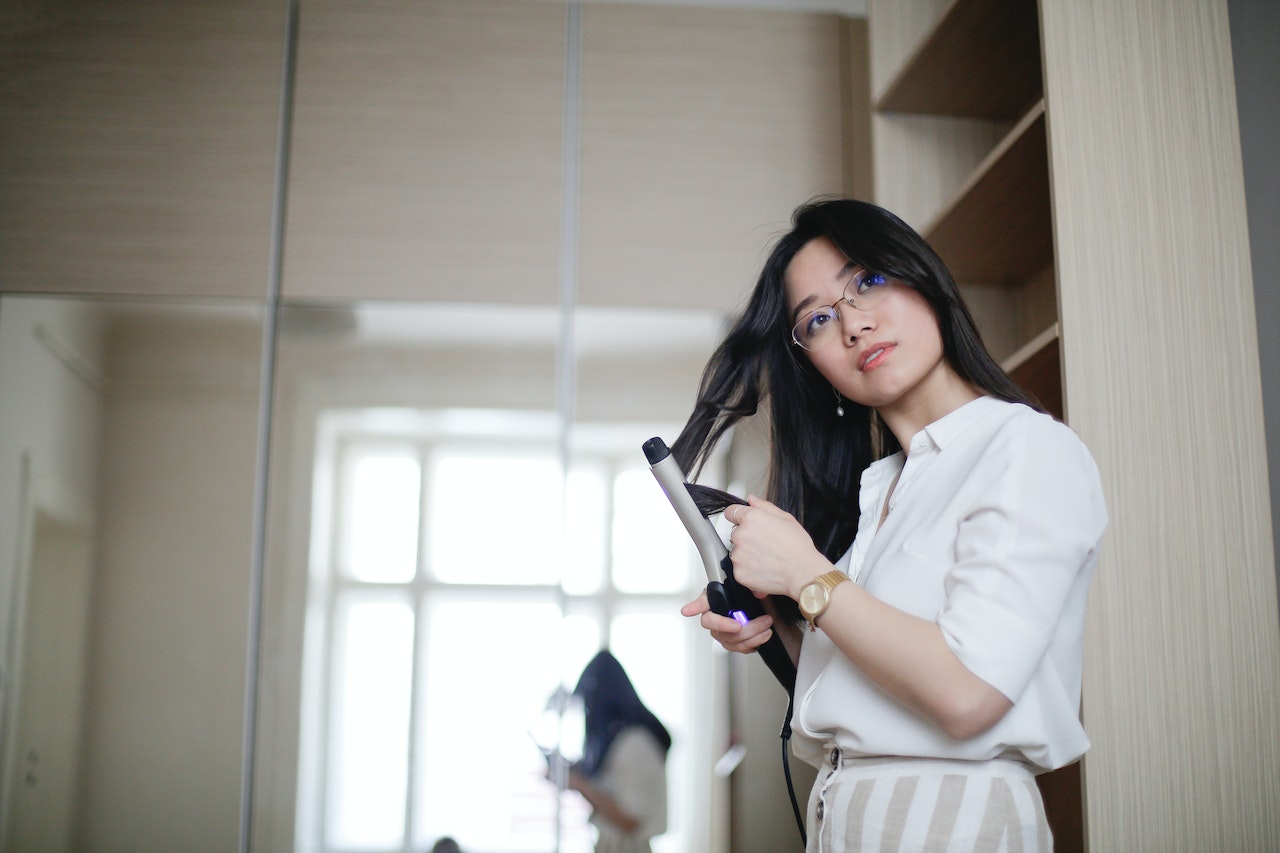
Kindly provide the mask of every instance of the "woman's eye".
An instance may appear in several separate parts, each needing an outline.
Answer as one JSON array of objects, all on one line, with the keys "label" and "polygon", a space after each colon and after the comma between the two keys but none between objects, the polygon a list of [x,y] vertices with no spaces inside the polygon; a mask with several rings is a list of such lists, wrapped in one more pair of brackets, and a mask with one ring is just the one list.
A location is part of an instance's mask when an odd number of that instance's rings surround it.
[{"label": "woman's eye", "polygon": [[830,309],[822,309],[812,313],[804,327],[806,336],[811,338],[820,333],[824,327],[834,319],[834,312]]},{"label": "woman's eye", "polygon": [[877,273],[872,273],[868,272],[859,278],[857,284],[857,292],[864,293],[869,290],[886,283],[886,279],[884,275]]}]

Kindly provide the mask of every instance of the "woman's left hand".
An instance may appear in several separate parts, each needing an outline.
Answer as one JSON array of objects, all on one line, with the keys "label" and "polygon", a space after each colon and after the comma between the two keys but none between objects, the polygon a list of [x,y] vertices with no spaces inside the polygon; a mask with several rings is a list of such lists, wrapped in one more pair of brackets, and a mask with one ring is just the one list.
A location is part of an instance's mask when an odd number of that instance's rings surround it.
[{"label": "woman's left hand", "polygon": [[831,565],[816,548],[809,534],[791,514],[762,498],[750,496],[746,506],[735,504],[724,510],[724,518],[735,526],[730,534],[731,552],[735,581],[753,591],[759,597],[775,594],[796,598],[802,586],[813,578],[831,569]]}]

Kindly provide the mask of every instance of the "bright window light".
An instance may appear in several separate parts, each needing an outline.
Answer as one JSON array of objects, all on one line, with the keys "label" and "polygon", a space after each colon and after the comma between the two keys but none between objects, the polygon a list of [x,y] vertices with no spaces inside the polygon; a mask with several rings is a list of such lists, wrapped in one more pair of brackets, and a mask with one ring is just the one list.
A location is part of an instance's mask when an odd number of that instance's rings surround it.
[{"label": "bright window light", "polygon": [[430,569],[438,580],[449,583],[516,584],[558,584],[562,566],[562,480],[559,464],[550,458],[451,454],[439,456],[431,471],[429,486],[430,543],[428,548]]},{"label": "bright window light", "polygon": [[421,469],[415,450],[367,446],[350,448],[344,458],[345,491],[342,496],[342,511],[340,563],[346,576],[367,582],[390,583],[407,581],[416,574]]},{"label": "bright window light", "polygon": [[669,608],[615,615],[611,625],[611,648],[628,673],[640,697],[668,729],[674,741],[668,757],[668,832],[652,841],[653,853],[682,853],[686,828],[694,820],[687,807],[693,799],[696,787],[689,774],[677,772],[677,768],[689,767],[694,753],[688,737],[693,727],[685,725],[693,708],[689,701],[687,686],[690,646],[687,641],[694,624]]},{"label": "bright window light", "polygon": [[637,468],[619,472],[614,484],[614,513],[612,531],[613,582],[620,591],[631,593],[677,592],[690,587],[696,566],[691,558],[697,553],[685,529],[648,469]]},{"label": "bright window light", "polygon": [[[545,778],[547,763],[534,741],[549,698],[560,683],[561,612],[554,603],[502,602],[450,596],[429,607],[423,732],[417,808],[422,833],[416,847],[428,849],[434,839],[447,834],[456,838],[464,850],[544,851],[553,849],[556,835],[555,789]],[[586,833],[585,823],[580,823],[578,833]]]},{"label": "bright window light", "polygon": [[361,600],[351,596],[337,608],[336,621],[328,777],[330,781],[327,833],[331,847],[337,849],[398,850],[403,840],[408,767],[407,762],[413,635],[413,612],[407,601]]},{"label": "bright window light", "polygon": [[608,521],[607,482],[602,468],[593,466],[571,471],[567,481],[566,557],[561,584],[566,593],[580,595],[597,592],[603,583],[607,543]]}]

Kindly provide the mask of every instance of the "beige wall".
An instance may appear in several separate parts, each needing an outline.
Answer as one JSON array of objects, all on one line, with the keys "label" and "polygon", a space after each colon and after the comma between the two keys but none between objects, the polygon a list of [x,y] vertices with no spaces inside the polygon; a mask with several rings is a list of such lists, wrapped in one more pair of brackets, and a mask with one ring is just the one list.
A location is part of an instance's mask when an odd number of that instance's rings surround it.
[{"label": "beige wall", "polygon": [[109,336],[107,386],[101,443],[101,521],[94,595],[89,710],[84,775],[83,849],[152,849],[231,850],[238,842],[249,610],[260,325],[249,320],[240,329],[170,321],[160,328],[132,325]]},{"label": "beige wall", "polygon": [[107,3],[40,2],[6,4],[2,26],[4,93],[0,97],[0,149],[5,152],[0,194],[0,290],[18,291],[262,297],[267,287],[285,13],[284,4],[259,0],[199,0],[176,4],[129,0]]}]

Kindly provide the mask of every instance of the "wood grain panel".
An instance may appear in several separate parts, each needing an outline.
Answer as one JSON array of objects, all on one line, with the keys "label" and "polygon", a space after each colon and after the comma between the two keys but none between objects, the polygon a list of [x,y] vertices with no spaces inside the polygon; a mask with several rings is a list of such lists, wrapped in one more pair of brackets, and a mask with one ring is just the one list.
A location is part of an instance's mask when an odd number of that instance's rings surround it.
[{"label": "wood grain panel", "polygon": [[870,30],[871,90],[873,103],[878,102],[920,43],[935,26],[948,8],[958,0],[868,0],[868,19]]},{"label": "wood grain panel", "polygon": [[257,297],[267,290],[285,14],[284,4],[262,0],[192,0],[182,3],[128,0],[106,3],[74,3],[53,1],[9,9],[0,30],[4,82],[0,96],[0,290]]},{"label": "wood grain panel", "polygon": [[920,39],[877,103],[877,110],[1010,119],[1019,115],[1041,96],[1041,68],[1037,14],[1035,0],[955,0]]},{"label": "wood grain panel", "polygon": [[553,304],[558,300],[562,166],[561,153],[566,33],[565,5],[514,0],[377,0],[355,4],[329,0],[304,3],[301,15],[283,292],[289,298],[360,298],[496,301]]},{"label": "wood grain panel", "polygon": [[767,247],[784,227],[794,207],[815,194],[840,192],[843,186],[841,24],[839,17],[823,14],[586,3],[583,8],[580,302],[601,305],[659,305],[730,310],[750,291]]},{"label": "wood grain panel", "polygon": [[874,170],[876,203],[892,211],[921,232],[951,204],[957,193],[978,166],[1011,127],[1010,123],[990,120],[902,114],[878,114],[873,121]]},{"label": "wood grain panel", "polygon": [[954,198],[924,229],[923,234],[960,281],[1001,284],[1019,283],[1052,263],[1053,251],[1045,127],[1043,104],[1036,105],[971,173]]},{"label": "wood grain panel", "polygon": [[1088,616],[1083,715],[1094,744],[1084,761],[1089,843],[1093,850],[1280,850],[1280,737],[1280,646],[1247,231],[1225,2],[1188,0],[1155,4],[1138,0],[1041,0],[1067,415],[1092,450],[1101,469],[1112,518]]}]

